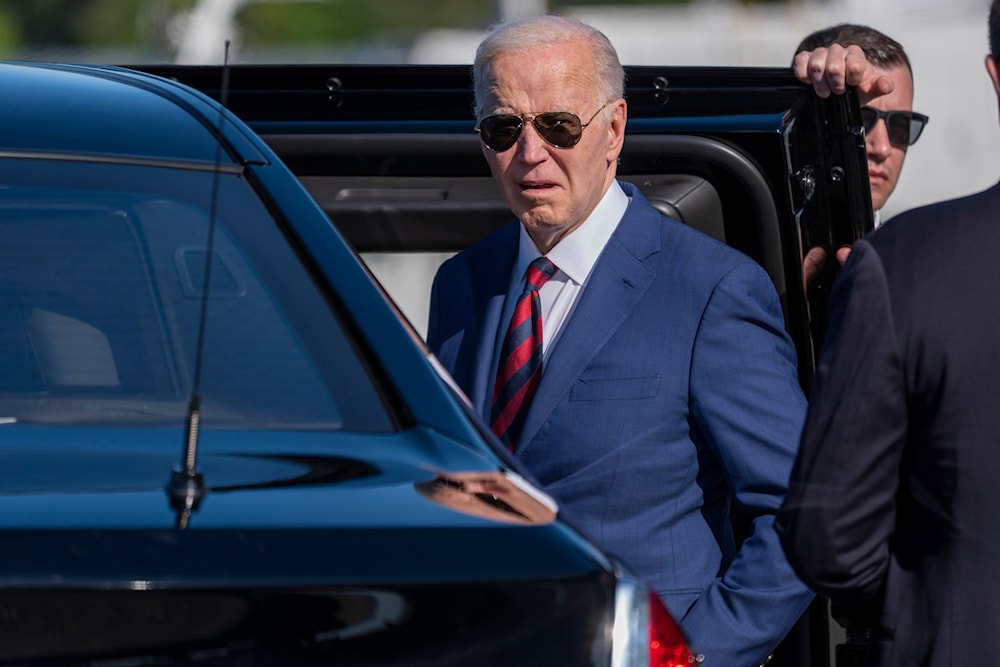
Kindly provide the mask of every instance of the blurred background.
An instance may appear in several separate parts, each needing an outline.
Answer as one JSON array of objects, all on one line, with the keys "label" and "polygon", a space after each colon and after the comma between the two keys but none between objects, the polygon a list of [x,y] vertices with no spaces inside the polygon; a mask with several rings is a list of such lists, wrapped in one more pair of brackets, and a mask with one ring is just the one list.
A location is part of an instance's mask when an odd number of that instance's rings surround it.
[{"label": "blurred background", "polygon": [[869,24],[901,42],[911,57],[915,76],[915,109],[931,117],[919,142],[910,149],[900,183],[883,214],[883,219],[915,206],[984,189],[997,181],[1000,144],[996,98],[984,69],[989,0],[633,0],[615,2],[591,0],[0,0],[0,59],[142,64],[151,63],[221,64],[227,39],[231,41],[230,63],[471,63],[476,44],[490,25],[507,18],[542,13],[562,13],[576,16],[602,29],[616,45],[624,64],[789,66],[798,41],[812,30],[845,21]]}]

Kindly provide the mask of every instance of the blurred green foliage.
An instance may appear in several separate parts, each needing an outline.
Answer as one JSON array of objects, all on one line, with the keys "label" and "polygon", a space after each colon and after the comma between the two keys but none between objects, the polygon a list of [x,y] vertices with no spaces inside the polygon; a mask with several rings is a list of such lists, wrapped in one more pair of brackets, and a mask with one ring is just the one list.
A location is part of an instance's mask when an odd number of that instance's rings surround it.
[{"label": "blurred green foliage", "polygon": [[[241,37],[248,43],[263,45],[343,44],[373,39],[403,40],[429,28],[460,28],[483,29],[498,20],[500,0],[246,0],[237,17]],[[20,51],[50,48],[88,49],[138,49],[150,52],[165,52],[170,50],[170,30],[177,16],[194,7],[198,0],[0,0],[0,58]],[[625,5],[682,4],[690,0],[548,0],[549,12],[584,5]],[[779,2],[788,0],[738,0],[742,2]]]},{"label": "blurred green foliage", "polygon": [[154,50],[169,48],[167,27],[174,16],[192,6],[196,0],[0,0],[0,56],[9,57],[13,54],[48,49],[140,48]]},{"label": "blurred green foliage", "polygon": [[348,42],[375,37],[406,38],[429,28],[468,28],[485,27],[494,21],[494,3],[489,0],[434,0],[430,2],[391,0],[307,0],[294,3],[294,10],[285,2],[254,2],[247,5],[239,14],[240,27],[247,38],[262,44],[289,43]]}]

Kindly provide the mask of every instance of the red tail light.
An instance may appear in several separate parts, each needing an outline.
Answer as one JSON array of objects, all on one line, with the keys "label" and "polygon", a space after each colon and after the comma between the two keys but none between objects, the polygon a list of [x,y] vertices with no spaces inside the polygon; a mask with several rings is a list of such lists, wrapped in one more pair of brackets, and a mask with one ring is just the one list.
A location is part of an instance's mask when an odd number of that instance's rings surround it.
[{"label": "red tail light", "polygon": [[656,594],[648,592],[649,618],[648,624],[649,632],[649,667],[690,667],[700,661],[691,651],[682,632],[662,602]]},{"label": "red tail light", "polygon": [[658,596],[628,576],[619,578],[616,589],[615,616],[613,630],[611,667],[693,667],[699,664],[703,658],[691,651],[682,632]]}]

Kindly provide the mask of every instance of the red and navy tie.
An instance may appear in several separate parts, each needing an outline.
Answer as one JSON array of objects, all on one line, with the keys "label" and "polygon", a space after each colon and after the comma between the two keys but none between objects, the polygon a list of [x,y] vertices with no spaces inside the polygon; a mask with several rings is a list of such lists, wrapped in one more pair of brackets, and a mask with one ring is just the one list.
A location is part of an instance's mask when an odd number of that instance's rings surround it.
[{"label": "red and navy tie", "polygon": [[538,291],[556,272],[556,268],[546,257],[540,257],[531,263],[526,273],[526,285],[515,306],[512,318],[503,342],[496,379],[491,415],[491,429],[511,451],[517,444],[528,408],[540,381],[542,366],[542,332],[541,309]]}]

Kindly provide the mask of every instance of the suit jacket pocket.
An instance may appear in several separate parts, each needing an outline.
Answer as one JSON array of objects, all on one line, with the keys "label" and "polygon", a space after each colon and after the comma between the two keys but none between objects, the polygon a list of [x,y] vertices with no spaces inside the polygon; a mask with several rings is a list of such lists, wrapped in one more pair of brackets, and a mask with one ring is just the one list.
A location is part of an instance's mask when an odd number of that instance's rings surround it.
[{"label": "suit jacket pocket", "polygon": [[676,591],[659,591],[658,595],[672,615],[678,622],[683,619],[698,600],[704,592],[701,590],[678,590]]},{"label": "suit jacket pocket", "polygon": [[610,378],[606,379],[588,378],[578,380],[571,389],[569,401],[618,400],[629,400],[656,397],[662,376],[658,374],[653,376],[622,378]]}]

